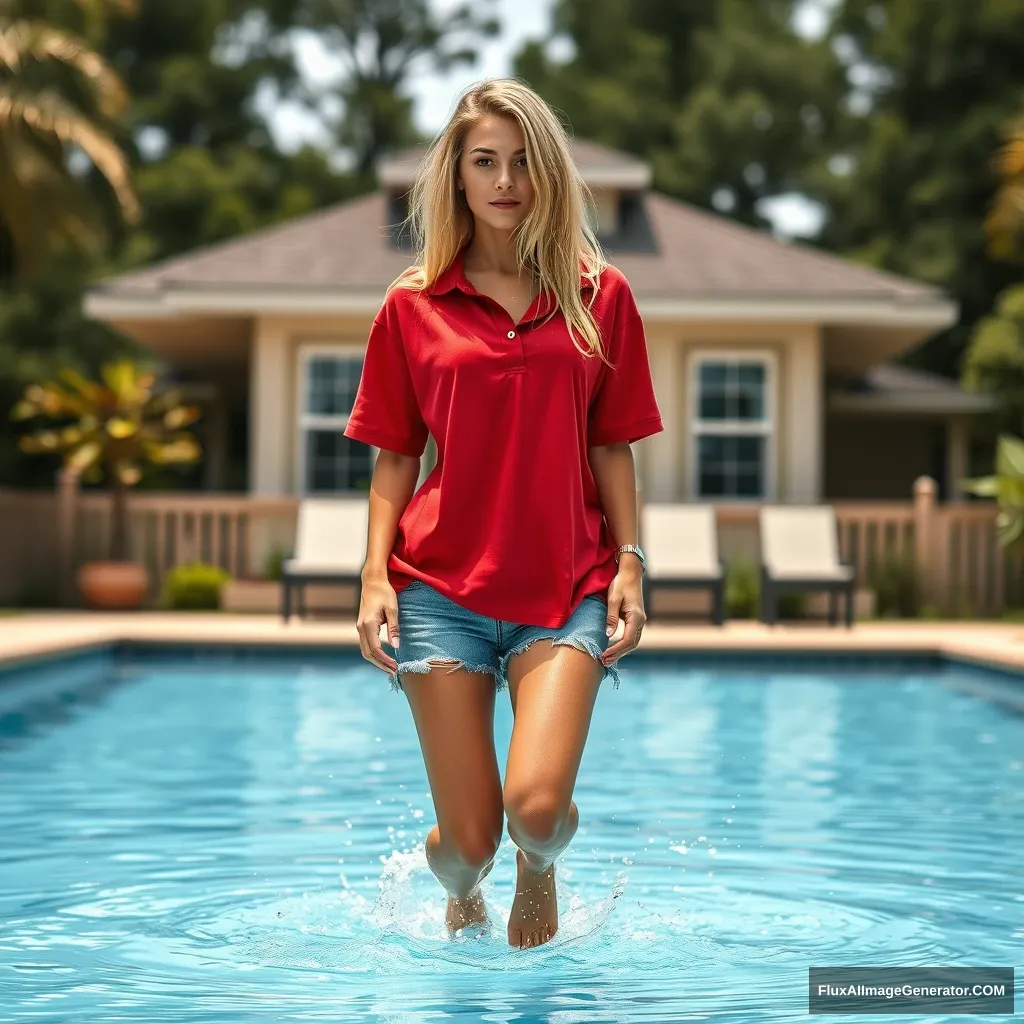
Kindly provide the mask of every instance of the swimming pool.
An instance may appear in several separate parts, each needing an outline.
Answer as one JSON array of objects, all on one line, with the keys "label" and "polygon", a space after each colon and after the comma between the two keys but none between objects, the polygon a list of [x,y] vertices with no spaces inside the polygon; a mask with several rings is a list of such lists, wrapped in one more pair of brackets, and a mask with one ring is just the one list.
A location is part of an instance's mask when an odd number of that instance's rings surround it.
[{"label": "swimming pool", "polygon": [[[936,659],[635,655],[622,660],[623,687],[601,692],[576,789],[581,828],[559,865],[561,923],[554,940],[535,950],[512,950],[500,926],[490,938],[452,941],[444,937],[444,899],[422,856],[422,841],[435,819],[406,698],[388,691],[386,677],[353,653],[113,647],[0,673],[0,1021],[374,1021],[660,1022],[711,1017],[724,1021],[797,1020],[807,1016],[807,968],[822,965],[1020,965],[1024,926],[1024,680]],[[495,917],[503,919],[511,903],[515,853],[506,836],[484,891]],[[507,695],[501,695],[496,723],[500,761],[512,730]]]}]

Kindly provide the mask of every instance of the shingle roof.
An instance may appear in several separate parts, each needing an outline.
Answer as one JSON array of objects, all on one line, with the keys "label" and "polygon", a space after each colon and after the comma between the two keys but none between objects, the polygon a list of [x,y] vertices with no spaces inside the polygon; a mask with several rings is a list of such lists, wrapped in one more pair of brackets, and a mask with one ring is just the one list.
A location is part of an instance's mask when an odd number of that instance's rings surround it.
[{"label": "shingle roof", "polygon": [[[610,259],[624,272],[637,296],[688,298],[884,299],[907,302],[942,298],[939,290],[800,245],[784,243],[768,235],[663,195],[648,191],[642,198],[656,243],[654,252],[610,252]],[[392,247],[387,229],[388,199],[379,191],[299,218],[102,282],[95,291],[140,298],[168,287],[313,290],[340,292],[380,292],[409,265],[409,255]]]}]

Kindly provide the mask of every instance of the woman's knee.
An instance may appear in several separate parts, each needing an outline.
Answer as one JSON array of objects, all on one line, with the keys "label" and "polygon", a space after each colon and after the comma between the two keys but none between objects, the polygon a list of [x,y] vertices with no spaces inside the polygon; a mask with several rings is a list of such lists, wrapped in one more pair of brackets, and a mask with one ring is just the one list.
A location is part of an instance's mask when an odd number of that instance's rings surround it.
[{"label": "woman's knee", "polygon": [[567,817],[568,809],[563,806],[555,794],[541,789],[533,790],[513,790],[504,794],[504,804],[510,830],[537,843],[547,843],[557,838]]},{"label": "woman's knee", "polygon": [[441,844],[457,857],[460,863],[467,868],[482,869],[494,859],[501,842],[503,822],[496,826],[492,824],[475,825],[461,824],[451,829],[449,834],[441,833]]}]

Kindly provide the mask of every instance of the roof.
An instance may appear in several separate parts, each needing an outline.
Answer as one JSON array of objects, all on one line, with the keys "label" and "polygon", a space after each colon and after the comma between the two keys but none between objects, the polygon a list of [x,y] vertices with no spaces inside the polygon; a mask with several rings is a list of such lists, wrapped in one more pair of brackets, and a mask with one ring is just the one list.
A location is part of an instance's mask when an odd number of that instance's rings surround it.
[{"label": "roof", "polygon": [[875,366],[863,375],[829,396],[829,411],[860,412],[870,413],[885,411],[922,414],[965,414],[991,411],[997,406],[992,395],[969,392],[954,380],[932,373],[889,363]]},{"label": "roof", "polygon": [[[658,193],[647,192],[641,201],[653,235],[652,251],[608,253],[629,280],[637,298],[705,299],[880,300],[902,304],[947,303],[938,289],[878,271],[802,245],[782,242],[767,234]],[[227,288],[264,296],[270,290],[287,290],[289,294],[372,292],[376,298],[409,264],[409,254],[392,247],[387,226],[389,201],[382,190],[253,233],[101,282],[92,294],[144,301],[176,289],[207,292]]]},{"label": "roof", "polygon": [[[612,186],[641,189],[649,186],[652,176],[650,163],[633,155],[586,140],[572,139],[569,146],[582,177],[590,186]],[[377,180],[384,187],[411,187],[427,148],[426,143],[406,148],[382,158],[377,165]]]}]

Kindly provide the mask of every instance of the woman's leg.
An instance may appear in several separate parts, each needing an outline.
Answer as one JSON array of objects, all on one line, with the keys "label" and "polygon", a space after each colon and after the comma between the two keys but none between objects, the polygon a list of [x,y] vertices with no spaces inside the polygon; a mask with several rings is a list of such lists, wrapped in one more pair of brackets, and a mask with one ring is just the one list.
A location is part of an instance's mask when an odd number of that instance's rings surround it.
[{"label": "woman's leg", "polygon": [[437,822],[426,839],[426,857],[432,871],[449,894],[447,921],[450,931],[485,920],[484,904],[476,887],[490,870],[502,837],[504,820],[501,783],[494,744],[495,676],[451,667],[455,662],[430,659],[430,673],[402,673],[402,686],[409,700],[423,755]]},{"label": "woman's leg", "polygon": [[509,660],[507,673],[514,718],[503,795],[509,834],[519,848],[516,895],[508,925],[509,943],[521,947],[538,945],[550,939],[558,928],[554,878],[554,862],[578,829],[578,811],[572,796],[604,668],[592,655],[568,644],[554,646],[542,639]]}]

